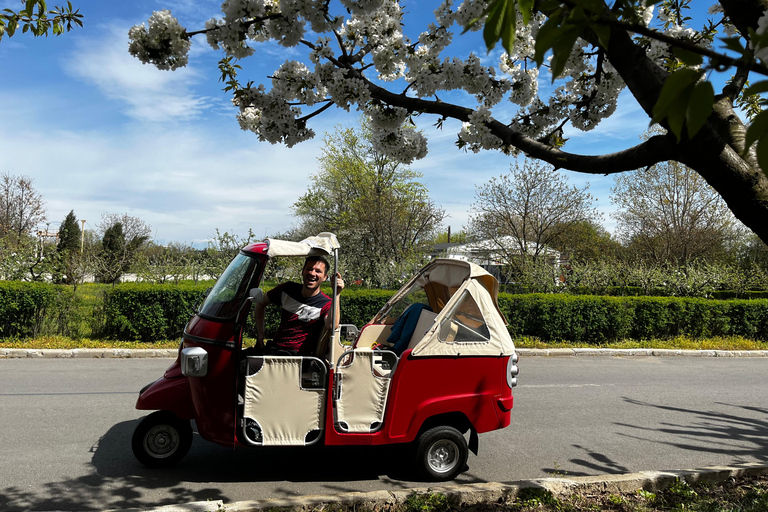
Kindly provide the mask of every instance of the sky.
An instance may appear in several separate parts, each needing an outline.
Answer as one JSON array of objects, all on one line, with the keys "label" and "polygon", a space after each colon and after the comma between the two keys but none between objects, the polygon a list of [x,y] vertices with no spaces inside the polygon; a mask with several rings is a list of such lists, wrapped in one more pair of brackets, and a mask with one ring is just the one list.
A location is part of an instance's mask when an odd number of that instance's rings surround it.
[{"label": "sky", "polygon": [[[245,236],[250,228],[260,238],[284,232],[296,223],[290,207],[308,188],[311,176],[317,172],[323,134],[356,123],[358,114],[333,108],[310,121],[317,137],[292,148],[260,142],[254,134],[240,130],[228,93],[223,92],[216,63],[223,55],[207,46],[203,35],[194,38],[188,67],[171,72],[144,65],[127,53],[129,27],[145,22],[154,10],[169,9],[189,31],[200,29],[206,20],[219,14],[220,0],[120,1],[71,0],[84,16],[84,26],[57,37],[35,38],[23,33],[0,40],[0,100],[3,121],[0,125],[0,173],[29,176],[45,200],[50,230],[56,230],[71,209],[88,229],[97,230],[104,213],[124,213],[141,218],[152,227],[152,234],[157,243],[180,242],[203,247],[217,230]],[[441,132],[432,126],[437,119],[421,116],[416,121],[429,137],[429,155],[410,166],[421,173],[432,200],[450,215],[443,224],[455,233],[466,226],[476,187],[508,171],[514,160],[500,153],[465,153],[454,146],[460,124],[447,122]],[[632,97],[625,92],[614,115],[591,132],[566,131],[568,151],[583,154],[601,154],[634,146],[649,122]],[[242,82],[262,83],[286,59],[306,60],[305,53],[265,43],[254,56],[240,62]],[[565,172],[570,184],[582,187],[588,183],[606,227],[612,229],[610,190],[614,178]],[[413,38],[423,29],[437,2],[429,0],[410,0],[406,31]],[[499,51],[487,55],[478,33],[457,37],[455,53],[464,57],[472,50],[490,63]],[[0,8],[20,9],[19,1],[0,0]]]}]

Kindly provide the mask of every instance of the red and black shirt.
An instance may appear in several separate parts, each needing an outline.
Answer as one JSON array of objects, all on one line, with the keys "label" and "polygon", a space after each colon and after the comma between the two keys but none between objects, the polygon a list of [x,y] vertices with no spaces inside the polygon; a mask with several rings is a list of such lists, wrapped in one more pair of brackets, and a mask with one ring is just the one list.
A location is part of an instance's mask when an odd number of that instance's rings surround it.
[{"label": "red and black shirt", "polygon": [[302,354],[312,354],[323,328],[326,315],[330,312],[332,299],[321,292],[307,298],[302,297],[302,284],[293,282],[285,282],[266,293],[271,303],[281,306],[281,318],[278,330],[269,346],[281,349],[297,351]]}]

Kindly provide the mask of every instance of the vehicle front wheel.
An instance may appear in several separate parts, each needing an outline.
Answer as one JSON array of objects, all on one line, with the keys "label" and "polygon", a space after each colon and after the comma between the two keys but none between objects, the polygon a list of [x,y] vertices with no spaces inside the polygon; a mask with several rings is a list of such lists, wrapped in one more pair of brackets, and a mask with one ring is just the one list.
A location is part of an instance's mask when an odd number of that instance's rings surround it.
[{"label": "vehicle front wheel", "polygon": [[132,439],[132,449],[135,456],[143,465],[151,468],[168,467],[176,464],[185,456],[191,447],[192,439],[192,429],[189,421],[178,418],[175,414],[167,411],[157,411],[142,419],[135,429]]},{"label": "vehicle front wheel", "polygon": [[432,481],[445,481],[454,479],[464,470],[468,457],[468,450],[467,443],[464,437],[457,429],[447,426],[439,426],[426,431],[418,438],[417,453],[417,464],[423,476]]}]

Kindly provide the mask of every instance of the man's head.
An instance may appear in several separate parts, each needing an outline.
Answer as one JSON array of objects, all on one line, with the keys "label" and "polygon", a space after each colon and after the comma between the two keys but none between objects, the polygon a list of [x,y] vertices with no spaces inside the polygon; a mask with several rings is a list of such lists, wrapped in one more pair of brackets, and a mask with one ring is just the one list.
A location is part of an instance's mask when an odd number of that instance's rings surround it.
[{"label": "man's head", "polygon": [[326,279],[330,265],[326,259],[320,256],[311,256],[306,258],[302,272],[302,283],[305,290],[313,292],[319,291],[320,284]]}]

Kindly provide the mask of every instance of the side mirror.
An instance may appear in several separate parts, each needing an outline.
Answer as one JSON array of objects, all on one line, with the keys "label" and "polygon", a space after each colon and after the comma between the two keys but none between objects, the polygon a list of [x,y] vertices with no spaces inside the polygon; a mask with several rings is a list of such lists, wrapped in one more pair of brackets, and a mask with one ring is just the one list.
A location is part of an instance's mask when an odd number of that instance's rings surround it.
[{"label": "side mirror", "polygon": [[264,295],[264,291],[260,288],[252,288],[249,292],[249,299],[254,303],[258,303],[262,302]]},{"label": "side mirror", "polygon": [[208,361],[208,354],[202,347],[188,347],[181,350],[181,366],[182,374],[187,377],[203,377],[207,375]]},{"label": "side mirror", "polygon": [[355,325],[351,324],[341,324],[340,327],[340,344],[347,346],[351,346],[357,338],[359,334],[359,330]]}]

